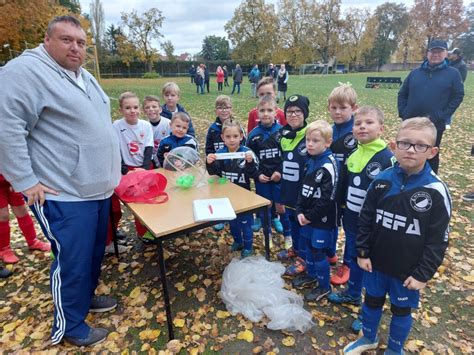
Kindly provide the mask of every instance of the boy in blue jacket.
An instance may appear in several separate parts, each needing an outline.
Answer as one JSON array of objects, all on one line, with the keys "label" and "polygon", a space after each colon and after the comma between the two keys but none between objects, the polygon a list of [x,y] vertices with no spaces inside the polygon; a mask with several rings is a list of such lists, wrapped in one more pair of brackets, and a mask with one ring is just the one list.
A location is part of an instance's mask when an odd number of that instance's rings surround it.
[{"label": "boy in blue jacket", "polygon": [[386,354],[402,354],[404,345],[412,326],[411,308],[418,308],[419,292],[433,276],[443,260],[448,243],[448,229],[451,212],[451,201],[449,193],[445,185],[433,172],[427,160],[437,154],[438,149],[435,145],[436,137],[436,127],[426,118],[417,117],[403,122],[391,147],[399,163],[383,172],[371,183],[360,214],[357,238],[357,263],[364,271],[365,302],[362,308],[363,320],[363,337],[347,345],[344,349],[344,354],[359,354],[364,351],[378,348],[378,339],[377,332],[387,292],[390,298],[392,316],[391,320]]},{"label": "boy in blue jacket", "polygon": [[191,119],[186,111],[183,106],[179,104],[180,96],[180,89],[178,85],[174,82],[168,82],[163,85],[162,91],[162,95],[165,102],[162,106],[162,111],[160,115],[171,120],[174,113],[183,112],[188,115],[189,119],[189,125],[187,133],[195,138],[195,131]]}]

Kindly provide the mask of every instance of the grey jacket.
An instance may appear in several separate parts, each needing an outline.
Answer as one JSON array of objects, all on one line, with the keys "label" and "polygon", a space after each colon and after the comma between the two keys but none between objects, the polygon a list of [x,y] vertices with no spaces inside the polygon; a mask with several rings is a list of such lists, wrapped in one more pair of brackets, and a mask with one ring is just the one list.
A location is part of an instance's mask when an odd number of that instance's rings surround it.
[{"label": "grey jacket", "polygon": [[39,182],[59,192],[59,196],[47,195],[47,199],[65,201],[98,200],[108,198],[120,181],[120,156],[118,140],[111,121],[109,100],[92,75],[82,68],[81,74],[86,87],[85,91],[50,57],[42,45],[26,52],[0,69],[0,171],[11,184],[16,191],[25,191]]}]

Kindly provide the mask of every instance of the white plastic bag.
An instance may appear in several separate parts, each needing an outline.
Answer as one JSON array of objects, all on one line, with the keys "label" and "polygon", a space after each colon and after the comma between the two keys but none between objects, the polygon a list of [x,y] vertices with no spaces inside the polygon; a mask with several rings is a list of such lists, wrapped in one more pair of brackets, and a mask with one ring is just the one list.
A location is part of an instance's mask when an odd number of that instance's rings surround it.
[{"label": "white plastic bag", "polygon": [[220,295],[226,305],[228,311],[234,314],[240,313],[253,322],[258,322],[265,314],[270,320],[268,328],[273,330],[284,329],[292,331],[297,330],[304,332],[313,326],[312,317],[310,313],[304,310],[302,297],[293,292],[284,289],[284,281],[281,277],[285,271],[285,267],[280,262],[268,262],[263,256],[247,257],[241,260],[234,258],[224,271]]}]

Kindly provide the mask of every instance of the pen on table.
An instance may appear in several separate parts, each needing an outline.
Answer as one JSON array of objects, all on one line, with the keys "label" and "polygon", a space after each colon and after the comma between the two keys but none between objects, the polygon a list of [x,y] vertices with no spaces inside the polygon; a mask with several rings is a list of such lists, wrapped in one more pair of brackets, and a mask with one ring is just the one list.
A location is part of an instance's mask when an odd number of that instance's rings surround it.
[{"label": "pen on table", "polygon": [[209,203],[208,207],[211,214],[213,214],[213,209],[211,205]]}]

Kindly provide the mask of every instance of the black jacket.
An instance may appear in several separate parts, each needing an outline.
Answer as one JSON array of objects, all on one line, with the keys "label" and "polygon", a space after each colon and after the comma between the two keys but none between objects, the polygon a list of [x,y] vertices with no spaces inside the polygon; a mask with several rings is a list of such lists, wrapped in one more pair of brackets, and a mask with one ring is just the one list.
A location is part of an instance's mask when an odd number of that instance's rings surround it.
[{"label": "black jacket", "polygon": [[448,228],[451,211],[451,201],[449,192],[444,184],[432,171],[428,163],[420,173],[408,177],[398,165],[381,173],[372,183],[369,188],[360,214],[356,245],[359,258],[371,258],[372,268],[397,278],[403,281],[410,276],[421,282],[426,282],[432,278],[437,269],[441,265],[448,243]]}]

